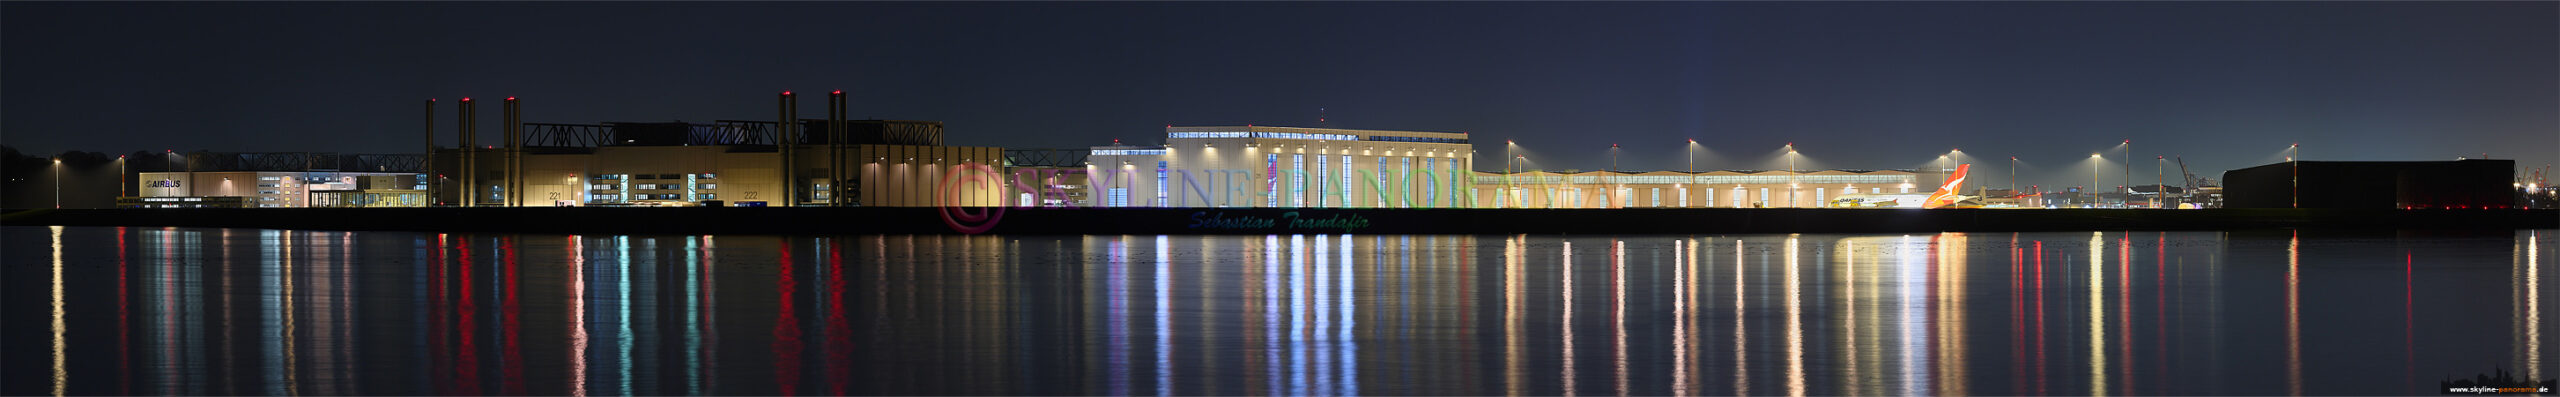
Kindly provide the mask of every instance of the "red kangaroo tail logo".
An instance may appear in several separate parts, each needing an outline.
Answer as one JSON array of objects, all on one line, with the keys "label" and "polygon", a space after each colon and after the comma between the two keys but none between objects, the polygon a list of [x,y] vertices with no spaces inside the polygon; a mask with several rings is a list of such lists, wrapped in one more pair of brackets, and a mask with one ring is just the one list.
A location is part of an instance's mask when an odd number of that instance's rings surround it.
[{"label": "red kangaroo tail logo", "polygon": [[1960,164],[1954,174],[1939,189],[1924,200],[1922,207],[1926,209],[1932,209],[1945,207],[1955,204],[1959,197],[1960,188],[1969,170],[1970,164]]}]

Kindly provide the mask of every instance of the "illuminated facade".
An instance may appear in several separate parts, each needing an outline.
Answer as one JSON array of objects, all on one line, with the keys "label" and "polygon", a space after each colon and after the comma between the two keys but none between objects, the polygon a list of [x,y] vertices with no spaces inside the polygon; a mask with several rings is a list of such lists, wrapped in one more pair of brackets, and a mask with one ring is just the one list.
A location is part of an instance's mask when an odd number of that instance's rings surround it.
[{"label": "illuminated facade", "polygon": [[1473,154],[1466,133],[1249,126],[1167,127],[1163,146],[1093,146],[1085,172],[1092,199],[1082,205],[1106,207],[1142,207],[1413,208],[1466,206],[1464,177],[1470,174]]},{"label": "illuminated facade", "polygon": [[[915,207],[948,205],[988,206],[1005,205],[1000,183],[960,184],[946,192],[941,181],[972,164],[1001,164],[1001,148],[941,145],[941,123],[925,121],[847,120],[848,136],[841,145],[827,143],[824,120],[801,120],[797,143],[788,154],[772,143],[774,123],[737,122],[695,123],[611,123],[596,125],[528,124],[535,132],[526,148],[515,151],[492,147],[472,151],[478,178],[464,182],[456,174],[439,171],[437,202],[455,204],[468,189],[475,206],[788,206],[827,205]],[[437,170],[461,170],[458,150],[440,148],[434,157]],[[516,156],[517,171],[506,171],[510,153]],[[1003,172],[988,165],[989,176]],[[508,186],[523,191],[510,197]],[[522,181],[510,184],[511,174]]]},{"label": "illuminated facade", "polygon": [[1472,183],[1477,208],[1807,208],[1836,206],[1842,198],[1913,201],[1935,190],[1930,186],[1915,186],[1916,174],[1908,170],[1742,171],[1687,172],[1662,171],[1637,173],[1600,171],[1572,173],[1524,172],[1511,174],[1475,173]]},{"label": "illuminated facade", "polygon": [[369,206],[424,206],[423,193],[417,173],[312,171],[198,171],[194,172],[142,172],[136,179],[138,203],[146,203],[145,207],[159,208],[185,204],[156,199],[199,197],[242,197],[241,207],[270,208],[291,208],[329,206],[343,201],[335,199],[321,200],[317,196],[353,191],[368,192],[379,197],[389,195],[388,199],[371,201]]}]

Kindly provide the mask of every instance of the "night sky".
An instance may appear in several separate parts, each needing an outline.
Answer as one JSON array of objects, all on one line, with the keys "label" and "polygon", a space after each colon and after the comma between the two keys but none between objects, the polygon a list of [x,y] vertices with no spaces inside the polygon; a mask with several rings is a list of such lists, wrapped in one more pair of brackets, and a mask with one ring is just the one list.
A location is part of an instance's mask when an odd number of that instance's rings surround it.
[{"label": "night sky", "polygon": [[[2121,164],[2118,142],[2131,138],[2133,157],[2180,156],[2201,176],[2279,160],[2294,141],[2310,160],[2443,160],[2483,154],[2533,168],[2556,161],[2560,138],[2560,3],[2193,2],[2175,3],[1359,3],[1335,4],[1181,3],[379,4],[375,3],[59,4],[8,2],[0,14],[0,139],[33,156],[69,150],[411,153],[419,151],[422,99],[445,98],[439,124],[451,146],[454,99],[523,97],[529,122],[770,120],[776,91],[849,91],[852,117],[945,121],[948,144],[1074,149],[1121,140],[1158,143],[1165,125],[1282,125],[1375,129],[1471,132],[1482,170],[1500,170],[1504,139],[1516,139],[1539,169],[1606,168],[1609,143],[1625,144],[1618,169],[1682,169],[1685,138],[1706,146],[1697,168],[1784,168],[1779,147],[1792,141],[1805,156],[1800,168],[1915,169],[1956,147],[1980,164],[1975,183],[2005,185],[2006,156],[2022,159],[2024,183],[2089,184],[2092,151]],[[495,142],[498,105],[481,108],[483,142]],[[801,116],[823,117],[824,96],[807,96]]]}]

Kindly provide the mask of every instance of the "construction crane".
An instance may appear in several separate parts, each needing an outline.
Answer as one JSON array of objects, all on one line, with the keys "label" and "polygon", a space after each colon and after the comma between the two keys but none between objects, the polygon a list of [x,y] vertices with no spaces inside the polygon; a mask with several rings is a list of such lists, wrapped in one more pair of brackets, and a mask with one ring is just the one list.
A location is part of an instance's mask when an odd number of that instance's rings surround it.
[{"label": "construction crane", "polygon": [[2183,156],[2178,156],[2176,160],[2181,169],[2184,186],[2180,200],[2182,204],[2193,202],[2193,198],[2199,188],[2199,181],[2197,177],[2189,171],[2183,160]]}]

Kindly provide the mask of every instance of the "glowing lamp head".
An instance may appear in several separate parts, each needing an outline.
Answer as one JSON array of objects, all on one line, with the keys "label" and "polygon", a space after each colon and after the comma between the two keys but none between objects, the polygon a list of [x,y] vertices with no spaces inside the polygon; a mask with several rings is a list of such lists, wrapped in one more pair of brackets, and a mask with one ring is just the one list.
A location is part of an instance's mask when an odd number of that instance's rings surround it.
[{"label": "glowing lamp head", "polygon": [[840,90],[836,90],[831,92],[832,95],[842,95],[844,91]]},{"label": "glowing lamp head", "polygon": [[782,93],[781,91],[781,95],[786,96],[791,96],[794,94],[790,91],[783,91]]},{"label": "glowing lamp head", "polygon": [[513,101],[517,100],[517,98],[511,96],[504,99],[507,101]]},{"label": "glowing lamp head", "polygon": [[2101,158],[2101,155],[2098,153],[2092,153],[2092,157],[2093,159],[2097,158]]},{"label": "glowing lamp head", "polygon": [[460,100],[463,102],[468,102],[472,101],[472,99],[468,97],[465,97]]}]

